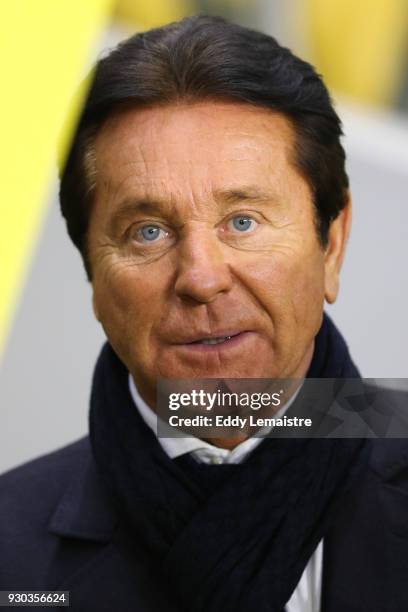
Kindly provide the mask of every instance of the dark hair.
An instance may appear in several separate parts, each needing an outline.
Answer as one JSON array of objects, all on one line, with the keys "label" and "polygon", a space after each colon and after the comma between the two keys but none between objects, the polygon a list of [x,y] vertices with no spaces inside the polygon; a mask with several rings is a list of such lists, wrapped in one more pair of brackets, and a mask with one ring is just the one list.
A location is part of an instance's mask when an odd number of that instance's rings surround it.
[{"label": "dark hair", "polygon": [[94,77],[65,166],[61,173],[60,200],[62,213],[66,220],[69,235],[82,254],[89,279],[91,275],[87,251],[87,231],[94,185],[93,142],[98,130],[106,118],[124,105],[143,106],[166,104],[176,100],[225,99],[255,105],[282,113],[291,120],[296,132],[296,142],[293,162],[307,181],[313,193],[317,231],[322,247],[326,246],[329,226],[346,204],[348,180],[345,168],[345,154],[340,142],[342,132],[340,120],[334,109],[328,92],[320,77],[310,64],[294,56],[290,50],[279,45],[273,37],[230,23],[218,17],[196,16],[130,37],[97,63]]}]

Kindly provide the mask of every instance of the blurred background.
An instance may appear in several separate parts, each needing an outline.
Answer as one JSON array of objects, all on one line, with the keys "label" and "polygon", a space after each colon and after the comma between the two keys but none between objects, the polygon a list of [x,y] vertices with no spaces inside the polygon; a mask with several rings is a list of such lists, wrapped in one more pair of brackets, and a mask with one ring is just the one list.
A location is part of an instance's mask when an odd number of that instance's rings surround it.
[{"label": "blurred background", "polygon": [[340,299],[327,309],[347,339],[354,359],[365,377],[395,379],[406,389],[408,376],[408,281],[408,2],[404,0],[157,0],[41,0],[1,3],[0,67],[2,76],[1,121],[0,244],[0,472],[84,435],[87,428],[89,390],[94,363],[104,337],[92,316],[90,289],[78,254],[69,241],[58,210],[55,143],[68,108],[72,109],[61,141],[66,150],[86,90],[80,92],[72,105],[72,92],[96,58],[129,34],[197,13],[219,15],[270,34],[317,67],[331,91],[344,125],[345,141],[354,207],[354,224],[342,278]]}]

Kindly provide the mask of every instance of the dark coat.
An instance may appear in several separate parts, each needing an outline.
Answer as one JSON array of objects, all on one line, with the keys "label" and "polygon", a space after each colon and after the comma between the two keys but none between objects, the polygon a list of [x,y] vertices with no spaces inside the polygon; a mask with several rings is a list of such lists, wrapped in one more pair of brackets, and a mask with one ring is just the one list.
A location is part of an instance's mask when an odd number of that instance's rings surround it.
[{"label": "dark coat", "polygon": [[[171,609],[153,572],[131,554],[138,542],[130,542],[130,537],[118,523],[115,513],[100,484],[90,449],[88,437],[11,471],[0,478],[0,590],[70,590],[72,611],[166,612]],[[369,467],[345,500],[334,526],[324,541],[322,612],[408,612],[408,445],[406,440],[372,440],[372,452]]]}]

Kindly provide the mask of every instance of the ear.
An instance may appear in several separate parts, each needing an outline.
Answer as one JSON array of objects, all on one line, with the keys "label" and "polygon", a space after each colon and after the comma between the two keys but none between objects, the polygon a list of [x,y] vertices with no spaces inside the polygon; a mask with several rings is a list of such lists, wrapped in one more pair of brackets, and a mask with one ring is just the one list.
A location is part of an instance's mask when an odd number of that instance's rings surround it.
[{"label": "ear", "polygon": [[96,302],[95,293],[93,290],[92,297],[92,305],[94,314],[97,320],[100,322],[100,319],[98,307]]},{"label": "ear", "polygon": [[350,231],[352,215],[352,207],[350,194],[347,191],[347,198],[346,205],[335,220],[330,225],[328,237],[328,243],[325,252],[325,298],[328,303],[333,303],[337,298],[339,287],[339,276]]}]

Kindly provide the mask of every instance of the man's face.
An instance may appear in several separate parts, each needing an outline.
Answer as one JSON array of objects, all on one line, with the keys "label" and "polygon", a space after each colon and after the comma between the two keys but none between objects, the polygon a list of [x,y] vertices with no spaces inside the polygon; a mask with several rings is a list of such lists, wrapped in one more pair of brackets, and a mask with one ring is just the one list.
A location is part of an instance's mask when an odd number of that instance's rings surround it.
[{"label": "man's face", "polygon": [[143,110],[131,109],[111,117],[98,134],[95,144],[97,184],[89,231],[89,248],[95,311],[113,348],[132,374],[144,398],[153,405],[157,377],[172,378],[218,377],[239,378],[303,377],[311,360],[314,338],[320,326],[324,297],[333,275],[327,253],[321,247],[316,234],[311,190],[293,165],[294,131],[288,120],[279,114],[240,103],[203,102],[189,105],[171,105]]}]

